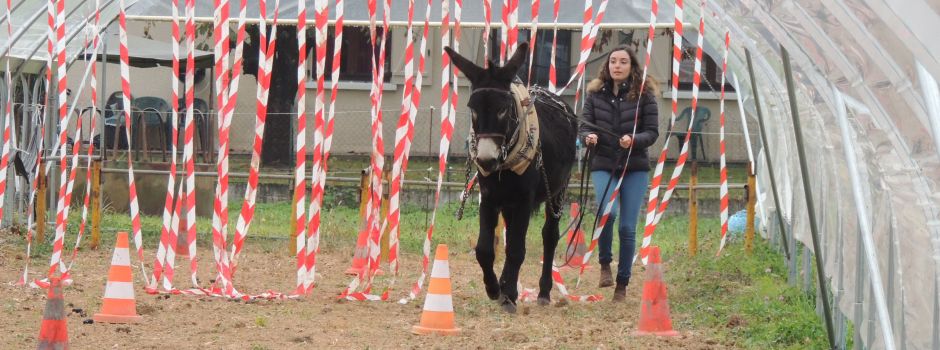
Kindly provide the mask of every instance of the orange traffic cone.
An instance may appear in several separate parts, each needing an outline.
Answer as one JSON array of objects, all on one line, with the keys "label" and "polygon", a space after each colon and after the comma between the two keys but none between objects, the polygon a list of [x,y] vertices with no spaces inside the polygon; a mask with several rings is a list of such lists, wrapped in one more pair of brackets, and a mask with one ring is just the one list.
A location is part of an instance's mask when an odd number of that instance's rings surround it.
[{"label": "orange traffic cone", "polygon": [[663,280],[663,273],[661,263],[660,250],[658,246],[650,246],[649,263],[646,268],[647,280],[644,285],[641,306],[641,311],[636,334],[643,335],[675,336],[679,334],[672,327],[667,292],[667,288]]},{"label": "orange traffic cone", "polygon": [[137,314],[133,283],[127,232],[118,232],[113,256],[107,282],[101,311],[93,316],[94,322],[121,323],[133,323],[140,322],[142,317]]},{"label": "orange traffic cone", "polygon": [[448,247],[444,244],[439,244],[437,248],[431,275],[420,324],[413,326],[412,332],[416,334],[425,334],[458,335],[461,329],[455,327],[455,317],[453,309],[450,275],[448,260]]},{"label": "orange traffic cone", "polygon": [[64,304],[60,277],[52,277],[50,283],[46,305],[43,315],[39,337],[39,342],[38,349],[68,349],[68,344],[67,323],[64,311]]},{"label": "orange traffic cone", "polygon": [[[565,251],[563,263],[564,263],[561,267],[562,270],[571,269],[586,269],[590,267],[587,261],[584,260],[584,255],[587,251],[587,246],[585,240],[585,234],[583,230],[579,228],[576,231],[573,226],[568,232],[566,240],[569,244]],[[571,204],[570,214],[573,220],[577,219],[579,212],[579,206],[576,202]]]}]

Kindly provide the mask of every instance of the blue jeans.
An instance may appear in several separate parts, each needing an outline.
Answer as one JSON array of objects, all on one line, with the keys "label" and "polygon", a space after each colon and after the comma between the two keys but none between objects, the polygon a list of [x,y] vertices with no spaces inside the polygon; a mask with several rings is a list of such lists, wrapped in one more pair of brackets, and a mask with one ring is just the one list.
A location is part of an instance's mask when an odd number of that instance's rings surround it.
[{"label": "blue jeans", "polygon": [[[636,244],[636,228],[641,205],[647,192],[648,184],[648,171],[628,171],[625,176],[620,188],[620,193],[614,203],[611,214],[602,231],[599,241],[599,260],[601,264],[610,264],[613,259],[612,252],[613,224],[619,212],[619,246],[618,265],[616,281],[620,283],[627,283],[631,276],[631,270]],[[597,202],[602,215],[603,209],[614,190],[620,173],[615,173],[611,181],[611,171],[592,171],[591,175],[595,190]],[[605,186],[610,186],[605,191]]]}]

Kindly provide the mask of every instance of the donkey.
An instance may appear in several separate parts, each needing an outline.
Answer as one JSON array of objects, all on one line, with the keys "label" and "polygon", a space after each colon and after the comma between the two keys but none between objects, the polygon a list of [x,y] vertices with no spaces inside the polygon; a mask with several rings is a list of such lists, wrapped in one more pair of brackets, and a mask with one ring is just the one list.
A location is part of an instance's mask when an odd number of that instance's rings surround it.
[{"label": "donkey", "polygon": [[[490,299],[496,300],[507,313],[515,313],[519,272],[526,254],[525,239],[531,215],[544,201],[546,218],[542,231],[544,260],[539,285],[538,304],[549,305],[551,298],[553,257],[559,237],[559,225],[562,203],[575,159],[575,146],[577,131],[577,119],[570,107],[556,95],[539,88],[528,89],[513,81],[528,51],[523,42],[505,66],[499,67],[490,60],[489,68],[482,68],[447,47],[445,50],[456,66],[471,81],[471,93],[467,103],[471,113],[472,127],[470,155],[480,174],[479,182],[481,195],[478,241],[475,250],[477,260],[482,270],[486,293]],[[494,272],[494,237],[499,213],[503,216],[506,226],[506,260],[499,280]]]}]

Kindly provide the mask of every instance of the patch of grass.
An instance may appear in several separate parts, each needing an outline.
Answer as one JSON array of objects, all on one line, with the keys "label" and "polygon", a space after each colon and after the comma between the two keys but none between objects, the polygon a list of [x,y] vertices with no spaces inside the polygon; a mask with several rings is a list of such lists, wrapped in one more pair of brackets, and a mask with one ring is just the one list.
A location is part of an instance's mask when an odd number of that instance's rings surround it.
[{"label": "patch of grass", "polygon": [[697,256],[689,257],[687,219],[675,218],[663,222],[655,240],[661,246],[667,267],[666,278],[674,312],[688,315],[686,327],[697,329],[710,329],[718,338],[745,348],[764,349],[768,348],[789,349],[826,348],[828,344],[822,322],[815,312],[815,300],[796,287],[786,284],[786,268],[783,257],[760,239],[755,240],[753,253],[749,255],[744,251],[743,242],[732,242],[726,246],[720,257],[715,256],[720,238],[717,219],[706,219],[699,222],[699,250]]},{"label": "patch of grass", "polygon": [[[815,312],[814,299],[804,294],[798,287],[786,285],[786,269],[783,257],[758,238],[755,242],[753,254],[744,253],[743,242],[731,240],[720,257],[715,257],[719,240],[718,219],[706,218],[699,221],[699,254],[693,258],[688,255],[688,223],[685,217],[667,217],[660,225],[653,242],[662,248],[666,269],[666,280],[677,329],[694,329],[728,345],[754,349],[775,348],[792,349],[825,348],[827,344],[822,322]],[[321,246],[324,250],[351,251],[361,226],[355,194],[339,194],[328,199],[323,214]],[[248,238],[248,244],[260,244],[275,251],[285,249],[290,235],[291,204],[286,202],[258,204]],[[436,213],[434,243],[445,243],[456,249],[467,249],[476,241],[478,229],[478,208],[474,200],[466,202],[463,220],[455,219],[458,203],[449,203],[441,206]],[[400,243],[403,254],[420,254],[431,213],[418,206],[407,205],[402,209]],[[102,218],[102,248],[113,245],[113,233],[119,230],[131,231],[130,217],[126,214],[105,212]],[[530,222],[527,240],[529,261],[541,256],[541,237],[539,233],[544,218],[538,210]],[[155,250],[162,226],[162,218],[158,216],[141,216],[145,249]],[[198,244],[203,247],[211,246],[211,218],[197,218]],[[75,209],[71,215],[66,247],[71,247],[80,222],[80,209]],[[230,204],[229,233],[233,232],[241,209],[240,200]],[[33,253],[37,256],[49,256],[49,244],[34,244]],[[590,233],[594,217],[588,214],[582,227]],[[635,267],[635,283],[643,283],[642,267]],[[266,326],[266,320],[260,317],[254,321],[260,327]],[[562,218],[561,228],[567,227],[569,217]],[[90,240],[86,235],[82,245],[87,247]],[[339,203],[342,197],[354,204]],[[481,311],[462,310],[472,315]],[[475,289],[483,288],[478,285],[470,285]]]}]

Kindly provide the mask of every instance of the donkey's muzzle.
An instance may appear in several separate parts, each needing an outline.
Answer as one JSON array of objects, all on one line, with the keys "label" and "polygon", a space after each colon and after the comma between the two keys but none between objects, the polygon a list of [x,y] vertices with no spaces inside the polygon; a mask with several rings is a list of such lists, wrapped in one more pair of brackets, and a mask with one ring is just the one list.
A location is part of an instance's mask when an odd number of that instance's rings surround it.
[{"label": "donkey's muzzle", "polygon": [[489,172],[495,171],[498,166],[501,154],[501,147],[494,139],[489,137],[482,137],[478,139],[477,145],[476,164],[483,170]]}]

